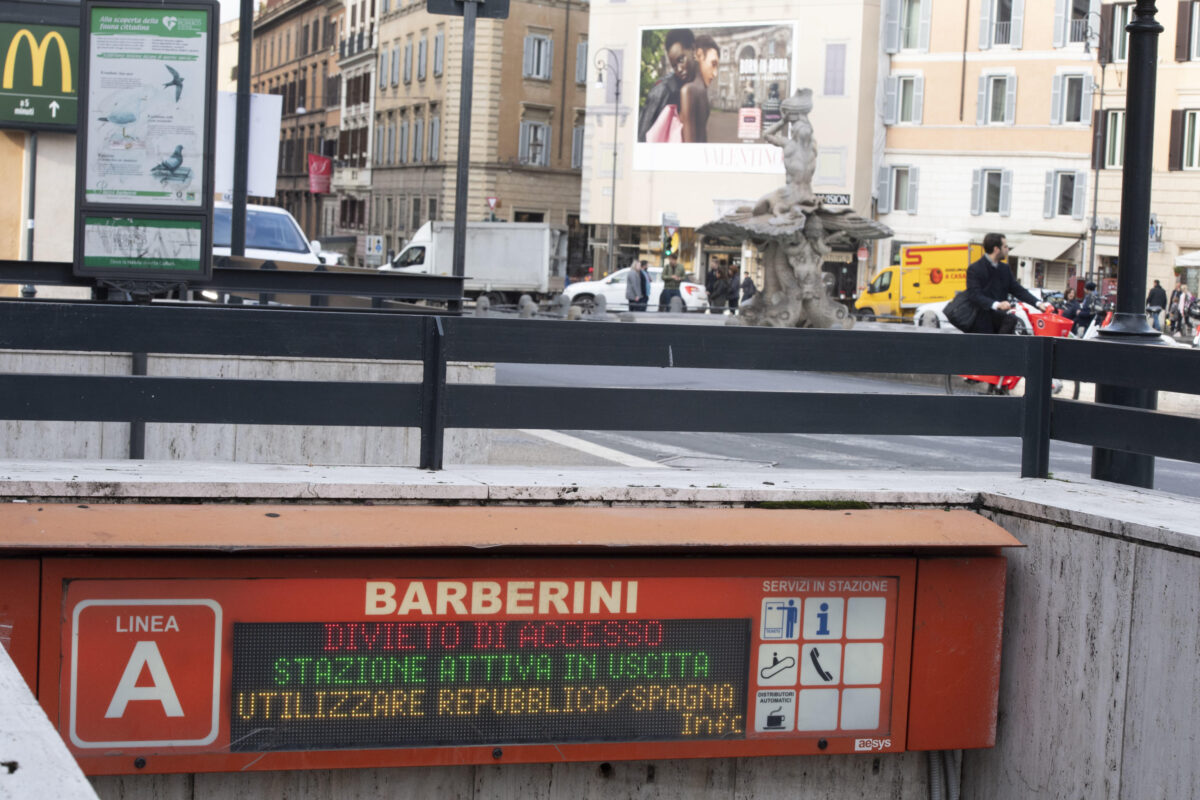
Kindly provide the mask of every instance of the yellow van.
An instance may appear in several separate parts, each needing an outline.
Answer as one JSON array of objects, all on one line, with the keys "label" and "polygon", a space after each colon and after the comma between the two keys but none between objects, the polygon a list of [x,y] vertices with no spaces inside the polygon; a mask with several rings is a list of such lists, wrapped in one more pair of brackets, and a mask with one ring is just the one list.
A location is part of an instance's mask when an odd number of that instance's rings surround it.
[{"label": "yellow van", "polygon": [[983,255],[982,246],[977,244],[939,244],[935,245],[906,245],[901,248],[900,265],[892,265],[884,268],[874,275],[868,287],[856,300],[855,308],[859,316],[868,320],[878,318],[898,321],[910,319],[916,307],[922,304],[952,299],[957,291],[965,290],[967,266]]}]

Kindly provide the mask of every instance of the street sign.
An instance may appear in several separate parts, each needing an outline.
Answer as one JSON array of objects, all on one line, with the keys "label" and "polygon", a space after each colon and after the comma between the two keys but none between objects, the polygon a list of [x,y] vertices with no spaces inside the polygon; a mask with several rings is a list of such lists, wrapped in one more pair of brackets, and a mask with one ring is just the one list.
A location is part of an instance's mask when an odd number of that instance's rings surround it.
[{"label": "street sign", "polygon": [[0,53],[4,53],[3,70],[0,74],[0,127],[55,128],[73,129],[77,121],[78,91],[77,79],[78,61],[78,27],[73,25],[38,25],[0,22]]},{"label": "street sign", "polygon": [[498,205],[499,197],[487,197],[487,203],[490,210],[495,210]]},{"label": "street sign", "polygon": [[276,570],[252,577],[211,572],[212,563],[189,576],[150,566],[136,578],[70,580],[64,584],[60,644],[65,667],[58,685],[57,718],[75,756],[92,773],[129,771],[133,755],[153,748],[146,771],[312,768],[352,757],[357,764],[444,763],[450,752],[459,763],[492,761],[499,742],[506,760],[599,760],[627,757],[853,753],[870,740],[874,751],[904,750],[916,568],[912,559],[807,559],[713,562],[697,571],[660,558],[600,566],[596,561],[445,561],[431,570],[397,559]]},{"label": "street sign", "polygon": [[[482,0],[475,3],[477,9],[476,14],[477,18],[507,19],[509,14],[509,0]],[[468,0],[427,0],[426,12],[433,14],[464,16],[464,5]]]}]

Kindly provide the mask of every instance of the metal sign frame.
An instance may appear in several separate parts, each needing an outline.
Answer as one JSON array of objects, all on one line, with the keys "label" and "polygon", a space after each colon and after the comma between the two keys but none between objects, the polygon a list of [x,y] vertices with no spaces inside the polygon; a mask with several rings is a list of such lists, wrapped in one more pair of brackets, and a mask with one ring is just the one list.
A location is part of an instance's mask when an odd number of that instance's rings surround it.
[{"label": "metal sign frame", "polygon": [[[76,241],[74,269],[76,275],[104,280],[109,278],[147,282],[147,286],[159,285],[163,282],[200,283],[210,280],[212,273],[211,243],[213,216],[216,110],[216,83],[219,7],[217,0],[199,0],[167,5],[144,1],[112,0],[83,0],[80,6],[79,73],[79,122],[77,130],[76,187]],[[177,94],[182,91],[196,92],[201,99],[201,121],[197,128],[204,152],[193,168],[200,171],[200,181],[188,184],[195,187],[196,203],[165,208],[162,199],[157,197],[142,200],[121,198],[112,202],[89,199],[89,170],[91,150],[97,139],[91,107],[92,81],[91,62],[94,46],[92,27],[93,14],[104,9],[122,13],[141,10],[157,15],[197,12],[205,15],[205,43],[202,52],[206,62],[201,74],[189,76],[177,84],[167,81],[155,91],[168,91],[175,85]],[[147,257],[145,266],[128,265],[106,270],[85,262],[96,253],[86,254],[85,218],[140,219],[201,225],[200,269],[187,271],[155,265],[162,255]],[[146,170],[163,169],[163,176],[156,175],[164,184],[176,174],[168,163],[170,156],[152,168],[145,164]],[[121,136],[126,136],[125,124],[118,118],[104,119],[104,126],[122,126]],[[129,113],[137,118],[144,107],[142,98],[138,97]],[[172,81],[181,81],[174,69],[160,77],[174,76]],[[204,81],[200,87],[185,86],[187,81]],[[135,263],[141,254],[133,253],[127,257]],[[126,149],[138,147],[134,136]]]}]

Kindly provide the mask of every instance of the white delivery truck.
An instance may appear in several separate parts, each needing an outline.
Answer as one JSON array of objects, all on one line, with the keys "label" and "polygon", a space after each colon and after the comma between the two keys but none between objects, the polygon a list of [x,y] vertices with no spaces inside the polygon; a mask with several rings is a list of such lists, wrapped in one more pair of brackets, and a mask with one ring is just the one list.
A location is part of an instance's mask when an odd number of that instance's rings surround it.
[{"label": "white delivery truck", "polygon": [[[464,297],[472,300],[485,295],[493,305],[516,304],[521,294],[529,294],[536,301],[560,292],[564,289],[567,258],[567,235],[565,230],[542,223],[471,222],[467,224],[466,239]],[[431,221],[424,224],[400,252],[391,261],[380,268],[420,274],[453,275],[454,222]]]}]

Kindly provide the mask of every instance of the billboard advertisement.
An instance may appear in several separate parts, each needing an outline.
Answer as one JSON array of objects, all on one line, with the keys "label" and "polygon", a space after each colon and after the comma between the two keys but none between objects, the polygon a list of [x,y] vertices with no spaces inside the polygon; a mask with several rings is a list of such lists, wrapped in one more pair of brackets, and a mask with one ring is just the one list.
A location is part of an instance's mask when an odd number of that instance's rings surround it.
[{"label": "billboard advertisement", "polygon": [[781,152],[764,141],[762,133],[780,120],[780,104],[797,88],[794,72],[795,24],[788,22],[641,29],[637,138],[634,151],[634,169],[644,170],[689,171],[782,172]]}]

